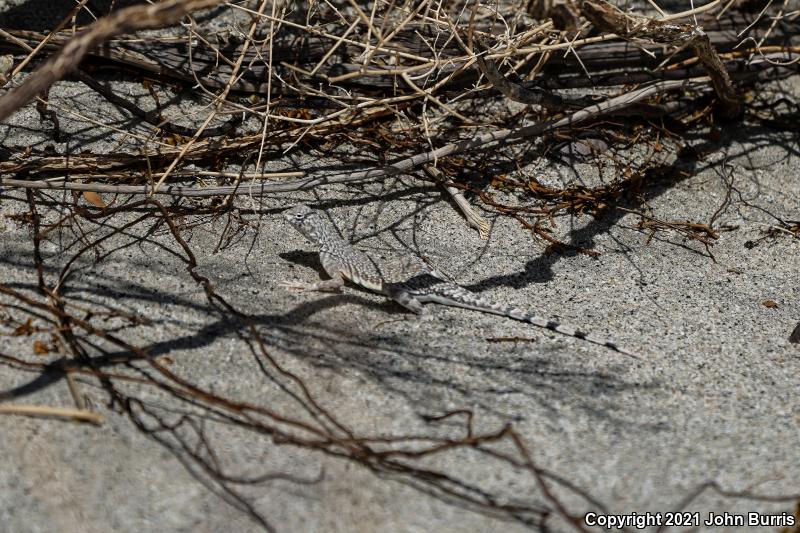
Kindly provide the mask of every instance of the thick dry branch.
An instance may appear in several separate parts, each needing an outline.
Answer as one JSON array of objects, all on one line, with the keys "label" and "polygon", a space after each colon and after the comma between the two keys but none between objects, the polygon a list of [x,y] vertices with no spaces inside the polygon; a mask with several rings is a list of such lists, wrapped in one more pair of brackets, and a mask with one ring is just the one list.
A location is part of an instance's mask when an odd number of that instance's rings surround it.
[{"label": "thick dry branch", "polygon": [[[367,65],[346,59],[361,54],[363,43],[341,41],[347,28],[330,28],[330,33],[322,33],[314,26],[287,25],[270,43],[274,70],[289,70],[311,85],[331,83],[372,94],[378,89],[385,94],[403,92],[402,74],[426,73],[423,89],[447,80],[442,90],[464,90],[474,83],[477,71],[466,68],[474,59],[451,40],[432,50],[424,42],[437,39],[438,24],[414,21],[403,27],[391,41],[382,43],[383,54],[407,53],[419,58],[400,65],[388,65],[375,61]],[[89,56],[106,63],[110,61],[149,76],[153,75],[194,85],[199,82],[209,89],[223,89],[229,81],[231,65],[227,57],[238,57],[242,51],[242,43],[232,42],[218,48],[199,40],[190,47],[185,39],[153,37],[146,39],[113,39],[89,52]],[[650,72],[653,59],[648,53],[663,58],[663,45],[638,42],[636,46],[602,37],[580,38],[571,44],[592,76],[589,80],[573,55],[553,54],[548,52],[563,49],[564,43],[558,42],[558,34],[545,31],[540,34],[549,41],[535,47],[519,45],[524,35],[511,35],[503,50],[492,54],[492,58],[521,56],[527,54],[549,54],[543,66],[545,72],[559,73],[557,77],[543,76],[541,83],[559,89],[566,78],[572,87],[591,87],[599,81],[604,84],[642,82],[636,79],[607,82],[603,80],[625,68],[627,76],[643,76]],[[722,52],[738,51],[751,54],[754,50],[742,41],[741,32],[757,41],[760,49],[766,46],[790,47],[800,33],[800,19],[785,19],[768,33],[751,17],[741,13],[727,13],[719,19],[711,13],[698,16],[698,22],[716,50]],[[266,94],[269,69],[257,51],[250,50],[245,53],[247,68],[236,78],[231,90],[262,95]],[[37,32],[10,30],[0,34],[0,43],[9,51],[36,47],[46,36]],[[67,43],[71,35],[65,32],[49,36],[44,50],[55,50]],[[284,83],[272,83],[273,95],[289,96],[298,94]],[[485,24],[476,24],[476,30],[491,38],[493,29]],[[661,31],[662,37],[686,36],[686,31]],[[682,28],[689,25],[657,21],[665,28]],[[681,61],[687,54],[675,55],[675,60]],[[611,22],[619,23],[620,17],[612,17]],[[550,81],[558,81],[558,87],[551,86]],[[337,45],[337,54],[328,54]]]},{"label": "thick dry branch", "polygon": [[726,111],[727,115],[732,117],[740,114],[742,110],[742,98],[732,83],[729,75],[725,67],[716,51],[711,44],[707,35],[698,29],[699,33],[691,42],[692,46],[695,50],[701,63],[702,63],[708,73],[716,93],[722,102]]},{"label": "thick dry branch", "polygon": [[422,165],[431,163],[441,158],[469,151],[500,147],[517,141],[577,125],[584,121],[616,112],[660,93],[681,88],[685,89],[701,85],[707,78],[684,81],[664,81],[637,89],[580,110],[565,117],[521,128],[500,130],[446,145],[437,149],[397,161],[388,166],[330,176],[310,177],[278,183],[246,183],[233,186],[208,187],[204,188],[173,185],[164,186],[155,191],[148,185],[111,185],[41,181],[32,181],[4,178],[0,181],[1,186],[57,190],[61,189],[129,194],[163,194],[190,197],[206,197],[232,195],[258,195],[306,190],[330,184],[361,182],[383,178],[410,171]]},{"label": "thick dry branch", "polygon": [[75,68],[90,50],[116,36],[142,30],[161,27],[177,23],[188,13],[217,5],[222,0],[166,0],[158,3],[134,6],[122,9],[98,20],[73,38],[58,52],[38,68],[19,86],[0,97],[0,121],[4,120],[37,95],[46,90],[54,83],[62,78]]},{"label": "thick dry branch", "polygon": [[742,111],[742,100],[732,83],[729,75],[708,36],[699,25],[687,24],[678,24],[625,13],[604,0],[585,0],[581,5],[582,14],[600,31],[616,34],[625,40],[644,39],[657,43],[678,46],[691,46],[710,77],[712,84],[728,115],[735,116]]},{"label": "thick dry branch", "polygon": [[423,168],[428,175],[442,185],[451,197],[463,214],[469,226],[477,230],[481,239],[486,240],[488,239],[490,227],[489,222],[478,214],[474,208],[464,196],[463,191],[445,183],[446,178],[441,170],[431,165],[424,165]]}]

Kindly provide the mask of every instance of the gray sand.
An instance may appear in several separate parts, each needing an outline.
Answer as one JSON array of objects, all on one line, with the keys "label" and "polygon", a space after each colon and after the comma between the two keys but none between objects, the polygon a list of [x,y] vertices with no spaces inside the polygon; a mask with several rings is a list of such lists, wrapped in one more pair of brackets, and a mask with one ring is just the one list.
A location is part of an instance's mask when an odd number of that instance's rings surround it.
[{"label": "gray sand", "polygon": [[[464,434],[458,419],[434,426],[421,418],[460,409],[473,409],[475,431],[491,432],[511,423],[524,439],[536,464],[571,482],[616,513],[668,512],[704,483],[713,481],[726,491],[776,497],[797,494],[800,475],[800,347],[787,340],[800,319],[799,240],[784,234],[760,240],[775,218],[800,220],[800,171],[797,136],[768,129],[740,127],[723,133],[716,150],[687,171],[686,177],[645,188],[652,214],[664,220],[707,221],[723,202],[732,175],[737,192],[716,223],[737,228],[722,233],[710,252],[674,232],[645,233],[634,230],[638,216],[559,217],[553,235],[601,253],[598,259],[567,252],[551,253],[512,219],[492,217],[491,239],[482,242],[438,187],[408,176],[372,184],[263,198],[246,217],[250,225],[215,254],[226,221],[196,217],[197,227],[183,233],[198,258],[199,270],[234,307],[251,316],[273,357],[305,381],[315,398],[352,430],[364,435]],[[94,378],[80,377],[79,386],[106,420],[102,427],[12,416],[0,416],[0,530],[9,532],[66,531],[254,531],[269,525],[278,531],[523,531],[531,526],[424,492],[406,478],[375,474],[358,463],[291,446],[207,417],[206,435],[225,473],[233,477],[275,476],[257,484],[230,485],[243,499],[233,503],[168,432],[149,436],[107,403],[110,397]],[[258,403],[299,418],[306,416],[260,366],[247,341],[245,325],[221,317],[173,253],[175,242],[163,231],[137,242],[150,225],[141,224],[105,244],[106,257],[80,261],[64,292],[84,305],[107,306],[148,317],[154,325],[122,328],[119,335],[157,357],[168,356],[171,371],[217,394]],[[366,249],[417,254],[478,293],[613,338],[641,355],[638,360],[504,318],[431,305],[429,320],[411,315],[381,297],[349,287],[340,294],[293,293],[277,286],[282,279],[317,280],[321,267],[302,237],[281,221],[280,210],[299,201],[326,208],[342,232]],[[420,463],[479,486],[506,503],[550,507],[531,475],[471,451],[444,453]],[[116,134],[100,138],[82,122],[61,117],[72,146],[54,144],[30,105],[0,128],[5,147],[54,145],[57,150],[115,150]],[[30,228],[4,216],[0,218],[0,278],[6,285],[35,294]],[[686,507],[700,513],[792,512],[794,502],[720,494],[707,489]],[[76,82],[62,82],[50,94],[52,101],[123,123],[125,118]],[[524,168],[549,183],[603,180],[591,164],[568,165],[536,157]],[[125,382],[119,386],[174,422],[182,412],[200,412],[171,396]],[[20,391],[11,403],[73,406],[62,379]],[[47,264],[55,270],[64,265],[63,247],[73,233],[52,234],[42,249]],[[276,168],[315,168],[327,162],[312,154],[293,152],[270,163]],[[32,383],[38,375],[2,366],[0,391]],[[31,359],[31,337],[0,337],[1,352]],[[553,489],[575,515],[597,511],[597,507],[554,484]],[[4,190],[2,215],[26,212],[23,192]],[[547,522],[554,532],[571,528],[554,516]],[[775,526],[708,530],[779,531]],[[496,337],[524,337],[525,342],[488,342]],[[146,94],[136,83],[118,86]],[[112,221],[118,225],[134,217],[128,213]],[[198,440],[185,431],[190,448]]]}]

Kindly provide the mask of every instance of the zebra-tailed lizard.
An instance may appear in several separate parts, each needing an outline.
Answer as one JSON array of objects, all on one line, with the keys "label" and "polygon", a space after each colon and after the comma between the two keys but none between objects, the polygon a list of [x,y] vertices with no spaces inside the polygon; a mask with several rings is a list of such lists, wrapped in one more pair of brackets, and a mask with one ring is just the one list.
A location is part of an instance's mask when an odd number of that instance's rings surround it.
[{"label": "zebra-tailed lizard", "polygon": [[623,354],[636,356],[613,342],[525,312],[514,307],[493,302],[456,284],[443,275],[420,261],[397,256],[386,259],[379,259],[356,248],[340,237],[335,228],[316,211],[304,205],[298,205],[284,212],[284,218],[313,244],[319,248],[319,255],[322,266],[331,279],[310,283],[295,281],[287,281],[280,284],[287,288],[310,291],[338,291],[347,280],[359,286],[387,296],[414,313],[423,314],[423,303],[435,303],[474,310],[508,317],[603,346]]}]

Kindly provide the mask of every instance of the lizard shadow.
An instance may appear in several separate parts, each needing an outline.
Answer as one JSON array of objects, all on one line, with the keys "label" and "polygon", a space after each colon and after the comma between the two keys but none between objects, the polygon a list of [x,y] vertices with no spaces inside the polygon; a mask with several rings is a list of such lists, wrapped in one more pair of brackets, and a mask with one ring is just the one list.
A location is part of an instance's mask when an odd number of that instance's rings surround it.
[{"label": "lizard shadow", "polygon": [[[369,379],[386,392],[401,396],[422,415],[451,408],[451,402],[467,404],[507,421],[523,422],[532,403],[540,407],[543,416],[555,421],[560,417],[559,399],[577,402],[591,417],[612,427],[637,427],[657,431],[665,429],[662,424],[634,422],[619,414],[615,406],[618,396],[638,390],[661,389],[665,385],[658,380],[641,382],[625,380],[612,370],[588,370],[564,363],[564,347],[542,346],[533,351],[515,343],[507,349],[497,349],[483,339],[477,343],[448,343],[443,346],[439,340],[444,331],[449,337],[464,326],[460,318],[455,323],[442,306],[427,305],[424,319],[388,299],[376,300],[360,294],[340,293],[311,298],[283,314],[249,315],[269,344],[282,349],[313,366],[332,370],[338,374],[350,369]],[[352,323],[342,314],[332,322],[327,317],[311,320],[314,315],[347,305],[359,307],[366,316]],[[316,264],[315,254],[299,253],[285,254],[299,263]],[[420,342],[408,340],[423,336]],[[387,319],[379,320],[380,315],[388,315]]]},{"label": "lizard shadow", "polygon": [[[232,314],[207,302],[171,298],[184,292],[172,284],[160,293],[142,284],[135,299],[170,301],[175,309],[170,313],[177,319],[185,307],[199,312],[167,329],[169,336],[158,340],[146,335],[141,350],[152,358],[167,355],[191,364],[182,369],[192,378],[203,380],[207,371],[216,377],[230,375],[232,379],[214,380],[214,394],[239,396],[246,390],[241,382],[256,382],[260,399],[267,382],[279,392],[303,399],[286,385],[286,377],[262,361],[247,328],[253,323],[267,345],[282,350],[284,354],[317,368],[326,368],[345,377],[354,372],[370,381],[398,407],[405,401],[421,419],[464,404],[477,411],[479,429],[495,417],[508,421],[525,421],[526,412],[540,405],[555,428],[562,414],[559,401],[585,397],[597,420],[628,429],[634,424],[613,415],[616,394],[630,388],[659,387],[655,384],[626,383],[610,372],[565,367],[559,360],[549,360],[548,352],[532,354],[526,350],[508,351],[444,344],[426,328],[420,330],[420,320],[392,302],[349,293],[301,298],[302,302],[285,312],[283,305],[276,312]],[[129,414],[142,432],[159,443],[184,464],[185,468],[211,491],[262,523],[261,508],[244,493],[239,493],[240,486],[216,472],[213,461],[207,463],[204,454],[186,453],[195,443],[183,430],[190,426],[202,431],[212,417],[191,412],[175,400],[165,402],[131,393],[139,408]],[[116,350],[92,356],[88,361],[56,362],[28,383],[0,394],[3,399],[29,395],[61,381],[72,364],[94,369],[126,365],[133,372],[136,357],[127,350]],[[73,300],[83,293],[93,293],[97,304],[101,298],[119,298],[121,274],[118,279],[107,279],[105,287],[71,280],[69,295]],[[251,345],[250,355],[245,347],[229,362],[216,357],[221,346],[236,337]],[[285,259],[313,268],[319,267],[315,253],[295,252],[283,255]],[[345,305],[357,308],[358,319],[338,312],[315,316]],[[157,262],[140,263],[135,270],[158,272]],[[452,324],[443,316],[437,325],[449,334]],[[122,292],[133,291],[140,282],[131,277]],[[323,383],[308,378],[313,392],[318,392]],[[357,415],[347,410],[335,414],[343,420]],[[249,461],[245,467],[256,470],[265,465]],[[410,328],[416,328],[424,337],[416,341]],[[213,371],[198,363],[213,359]],[[197,424],[182,424],[195,416],[200,416]],[[225,449],[216,450],[206,443],[212,451],[225,455]],[[194,316],[205,317],[198,327]],[[604,397],[606,404],[596,402],[598,396]],[[381,322],[364,324],[370,318]],[[28,269],[33,267],[26,255]]]},{"label": "lizard shadow", "polygon": [[278,253],[278,257],[295,264],[315,270],[321,275],[319,276],[327,277],[323,269],[319,259],[319,253],[315,252],[299,250],[294,250],[294,251]]},{"label": "lizard shadow", "polygon": [[[420,414],[428,414],[447,410],[458,405],[469,405],[485,415],[491,415],[507,421],[522,422],[529,418],[527,414],[534,404],[539,415],[555,422],[562,416],[559,402],[572,402],[595,420],[616,428],[638,427],[649,430],[664,430],[663,425],[635,422],[620,414],[616,406],[619,397],[640,390],[659,390],[665,385],[659,381],[629,381],[617,375],[612,362],[609,370],[589,370],[565,363],[564,350],[551,346],[540,346],[533,352],[523,343],[498,350],[483,339],[448,345],[441,344],[441,330],[451,334],[460,329],[432,306],[426,321],[388,300],[378,304],[356,295],[335,295],[304,304],[281,317],[268,320],[273,332],[264,332],[271,344],[282,348],[312,365],[339,373],[350,369],[367,378],[387,393],[401,397]],[[356,333],[357,328],[323,327],[318,321],[308,322],[312,315],[345,304],[355,304],[396,318],[376,322],[365,331]],[[300,342],[284,326],[303,323],[304,341]],[[309,339],[325,348],[308,349]],[[410,336],[421,337],[420,341],[408,342]],[[263,324],[264,316],[256,320]]]},{"label": "lizard shadow", "polygon": [[[432,359],[442,363],[465,365],[489,377],[493,374],[511,374],[486,387],[462,386],[455,380],[439,378],[417,367],[420,374],[413,378],[404,372],[391,372],[393,364],[372,366],[358,365],[359,370],[370,375],[383,386],[403,395],[413,403],[425,403],[424,399],[414,398],[396,379],[411,380],[417,385],[425,383],[434,388],[447,387],[467,397],[503,394],[516,394],[541,401],[537,394],[528,394],[525,376],[538,382],[537,389],[554,391],[558,386],[548,382],[551,377],[555,383],[569,382],[571,390],[593,389],[595,393],[601,389],[612,394],[616,391],[640,385],[626,384],[615,379],[612,374],[601,372],[579,372],[573,376],[578,382],[569,377],[570,372],[557,369],[548,358],[506,354],[507,363],[487,362],[469,353],[423,353],[396,338],[387,343],[385,338],[379,336],[374,339],[365,340],[362,347],[370,347],[377,352],[386,351],[390,345],[395,353],[386,353],[387,358],[402,355],[406,358],[423,360]],[[425,306],[427,317],[422,319],[388,299],[378,303],[356,295],[338,293],[316,299],[301,305],[277,320],[269,319],[271,325],[304,323],[313,315],[332,307],[351,304],[367,307],[392,316],[405,317],[412,323],[423,320],[433,321],[443,319],[436,317],[436,305]],[[318,271],[323,278],[328,278],[319,264],[318,253],[294,251],[278,254],[283,259]],[[316,364],[340,369],[342,359],[353,360],[350,353],[340,345],[329,345],[326,354],[338,354],[341,358],[338,363],[328,356],[316,360]],[[497,415],[501,414],[491,401],[481,401],[482,408]],[[602,409],[595,406],[590,409],[595,416],[610,421],[616,417],[604,415]],[[282,343],[284,348],[294,352],[296,356],[303,357],[303,352],[292,350],[292,343]],[[555,411],[543,402],[548,412]],[[511,415],[512,419],[519,420],[519,415]],[[357,349],[356,345],[349,343],[351,349]],[[360,356],[354,359],[362,361],[364,357]],[[510,351],[519,352],[516,346]],[[327,359],[332,359],[326,364],[322,363]],[[264,324],[262,316],[258,321]]]}]

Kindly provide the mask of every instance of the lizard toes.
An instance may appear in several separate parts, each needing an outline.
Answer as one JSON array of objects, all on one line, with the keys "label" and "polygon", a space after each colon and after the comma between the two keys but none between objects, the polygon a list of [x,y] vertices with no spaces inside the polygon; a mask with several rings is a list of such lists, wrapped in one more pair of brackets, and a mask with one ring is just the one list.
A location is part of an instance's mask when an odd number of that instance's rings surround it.
[{"label": "lizard toes", "polygon": [[298,291],[306,291],[310,289],[307,283],[295,280],[285,280],[278,283],[279,287],[289,290]]},{"label": "lizard toes", "polygon": [[293,280],[291,281],[283,281],[278,283],[278,285],[285,289],[304,292],[316,291],[323,292],[342,292],[342,286],[340,282],[333,282],[336,280],[331,280],[315,283],[309,283]]}]

